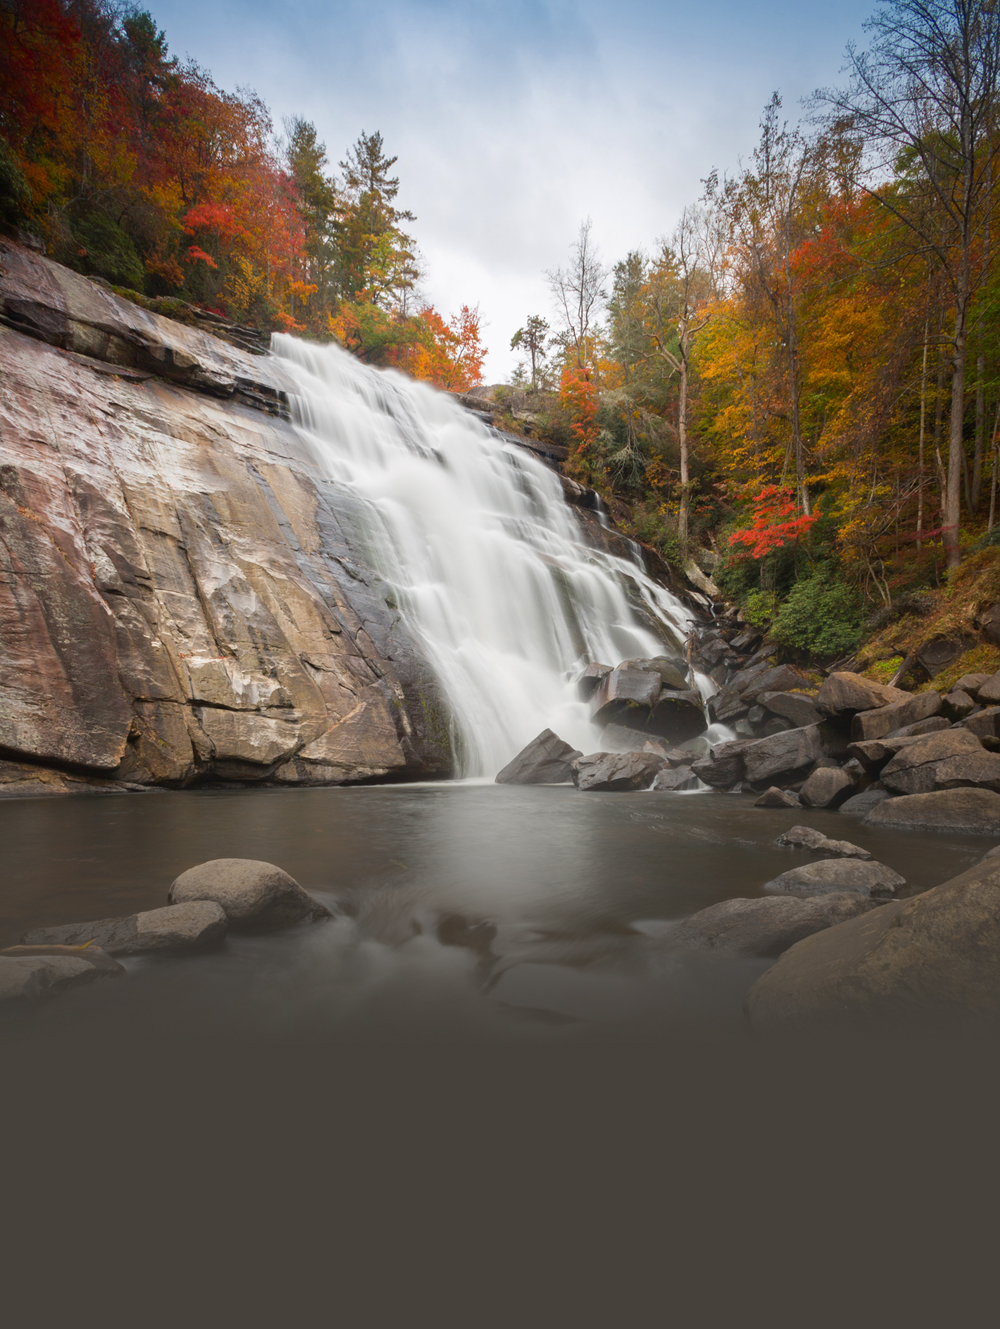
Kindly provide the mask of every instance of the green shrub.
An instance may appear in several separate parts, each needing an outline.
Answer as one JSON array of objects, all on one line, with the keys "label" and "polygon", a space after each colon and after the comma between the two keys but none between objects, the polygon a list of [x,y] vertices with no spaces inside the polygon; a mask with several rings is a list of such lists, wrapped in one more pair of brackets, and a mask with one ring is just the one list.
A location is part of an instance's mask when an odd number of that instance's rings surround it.
[{"label": "green shrub", "polygon": [[812,576],[797,583],[782,604],[772,623],[770,634],[773,639],[783,645],[808,651],[819,656],[834,656],[856,649],[861,639],[859,602],[854,592],[845,584],[834,579],[828,569],[820,567]]},{"label": "green shrub", "polygon": [[13,152],[4,140],[0,138],[0,224],[9,227],[21,226],[28,221],[31,207],[31,192],[21,167]]},{"label": "green shrub", "polygon": [[97,208],[75,221],[72,228],[76,249],[66,255],[67,264],[89,275],[99,275],[111,283],[140,290],[146,280],[143,265],[130,238],[118,223]]},{"label": "green shrub", "polygon": [[743,612],[747,621],[756,627],[764,628],[772,621],[777,611],[777,597],[774,592],[753,588],[745,593]]}]

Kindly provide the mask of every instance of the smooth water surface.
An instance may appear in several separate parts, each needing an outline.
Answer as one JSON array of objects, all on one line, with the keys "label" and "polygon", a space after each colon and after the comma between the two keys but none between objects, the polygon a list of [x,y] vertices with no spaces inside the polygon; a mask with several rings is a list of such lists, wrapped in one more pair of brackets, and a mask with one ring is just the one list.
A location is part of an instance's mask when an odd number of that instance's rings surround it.
[{"label": "smooth water surface", "polygon": [[334,921],[265,937],[233,937],[219,953],[188,958],[128,959],[129,977],[71,993],[38,1009],[29,1022],[35,1035],[102,1029],[125,1036],[399,1039],[517,1039],[742,1037],[741,997],[769,962],[677,955],[664,944],[666,924],[727,897],[759,895],[764,881],[816,855],[774,847],[773,838],[798,821],[860,844],[908,879],[908,890],[926,889],[968,868],[991,846],[982,838],[875,831],[832,812],[755,809],[751,796],[581,793],[569,786],[523,788],[474,783],[313,789],[162,792],[140,796],[16,801],[0,805],[5,864],[0,915],[6,945],[31,926],[88,920],[164,905],[170,881],[184,869],[213,857],[257,857],[280,865],[337,912]]}]

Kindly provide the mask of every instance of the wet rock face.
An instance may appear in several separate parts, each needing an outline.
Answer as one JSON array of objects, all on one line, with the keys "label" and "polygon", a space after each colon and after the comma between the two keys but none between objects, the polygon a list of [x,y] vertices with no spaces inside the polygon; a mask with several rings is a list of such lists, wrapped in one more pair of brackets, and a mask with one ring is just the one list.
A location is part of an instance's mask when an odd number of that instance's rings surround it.
[{"label": "wet rock face", "polygon": [[[19,792],[56,771],[131,785],[183,784],[206,779],[312,784],[449,773],[448,718],[435,680],[403,628],[388,590],[365,565],[358,513],[350,499],[327,480],[301,435],[274,415],[283,388],[276,363],[134,307],[73,273],[0,241],[0,477],[0,754],[28,775],[1,787]],[[144,355],[159,366],[157,378],[134,368]]]}]

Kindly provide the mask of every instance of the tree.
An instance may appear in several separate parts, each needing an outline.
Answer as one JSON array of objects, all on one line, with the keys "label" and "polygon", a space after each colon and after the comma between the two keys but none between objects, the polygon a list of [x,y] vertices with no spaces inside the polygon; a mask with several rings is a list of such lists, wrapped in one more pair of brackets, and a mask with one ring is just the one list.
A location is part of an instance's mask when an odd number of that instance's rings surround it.
[{"label": "tree", "polygon": [[589,218],[580,225],[577,239],[571,247],[572,260],[568,267],[547,272],[546,276],[557,308],[563,322],[563,334],[567,347],[573,350],[578,368],[583,368],[591,357],[591,330],[597,313],[606,296],[604,285],[608,274],[591,237],[592,223]]},{"label": "tree", "polygon": [[340,165],[344,175],[346,197],[341,206],[337,228],[341,266],[341,294],[344,299],[354,300],[362,296],[377,305],[385,305],[413,288],[419,277],[411,238],[400,230],[399,222],[416,220],[412,212],[397,209],[394,205],[400,182],[389,174],[398,157],[385,157],[381,132],[369,135],[363,131]]},{"label": "tree", "polygon": [[[934,254],[950,286],[953,315],[951,334],[951,403],[943,536],[949,568],[960,560],[959,525],[963,463],[967,349],[971,303],[977,283],[976,250],[981,247],[1000,144],[997,128],[997,100],[1000,87],[1000,9],[994,0],[882,0],[881,10],[866,26],[874,34],[869,52],[848,46],[849,85],[844,89],[818,89],[812,103],[834,121],[845,121],[869,149],[855,178],[912,236],[914,248]],[[909,166],[908,178],[898,180],[899,165]]]},{"label": "tree", "polygon": [[529,356],[531,369],[531,387],[536,390],[539,385],[539,377],[544,367],[546,356],[546,341],[549,330],[549,324],[542,316],[530,315],[524,326],[516,331],[510,342],[510,349],[514,350],[523,346]]}]

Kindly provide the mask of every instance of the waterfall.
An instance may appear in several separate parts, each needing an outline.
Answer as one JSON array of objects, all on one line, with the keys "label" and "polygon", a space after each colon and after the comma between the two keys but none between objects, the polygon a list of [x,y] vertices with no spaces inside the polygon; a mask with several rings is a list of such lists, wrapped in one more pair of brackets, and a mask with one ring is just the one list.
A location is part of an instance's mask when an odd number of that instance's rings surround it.
[{"label": "waterfall", "polygon": [[694,617],[679,600],[647,577],[638,559],[623,559],[587,546],[555,473],[458,406],[449,396],[399,374],[368,368],[337,346],[307,344],[288,335],[275,335],[272,348],[298,387],[292,414],[327,476],[356,496],[368,518],[366,556],[392,590],[404,620],[438,676],[452,711],[459,773],[466,777],[491,777],[537,734],[548,727],[585,752],[599,747],[599,734],[576,690],[575,679],[585,664],[667,654],[675,657]]}]

